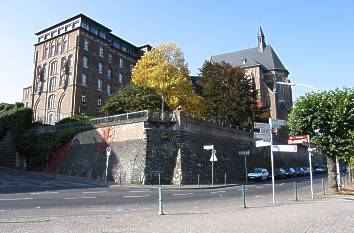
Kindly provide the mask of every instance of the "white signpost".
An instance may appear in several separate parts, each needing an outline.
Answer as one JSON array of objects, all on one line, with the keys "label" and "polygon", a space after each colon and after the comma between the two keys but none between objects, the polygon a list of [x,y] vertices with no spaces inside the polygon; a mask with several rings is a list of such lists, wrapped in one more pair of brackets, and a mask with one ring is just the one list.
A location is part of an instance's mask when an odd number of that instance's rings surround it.
[{"label": "white signpost", "polygon": [[247,156],[250,155],[250,151],[239,151],[238,154],[240,155],[244,155],[244,159],[245,171],[245,179],[246,183],[248,182],[247,165]]},{"label": "white signpost", "polygon": [[106,150],[106,162],[105,177],[105,184],[107,184],[108,168],[109,158],[111,154],[111,147],[107,147]]},{"label": "white signpost", "polygon": [[278,152],[297,152],[297,145],[273,145],[272,148],[273,151]]},{"label": "white signpost", "polygon": [[216,150],[214,149],[214,145],[205,145],[203,148],[206,150],[212,150],[212,154],[210,160],[212,163],[212,188],[214,185],[213,179],[214,177],[213,170],[214,164],[214,160],[215,162],[217,161],[216,154]]}]

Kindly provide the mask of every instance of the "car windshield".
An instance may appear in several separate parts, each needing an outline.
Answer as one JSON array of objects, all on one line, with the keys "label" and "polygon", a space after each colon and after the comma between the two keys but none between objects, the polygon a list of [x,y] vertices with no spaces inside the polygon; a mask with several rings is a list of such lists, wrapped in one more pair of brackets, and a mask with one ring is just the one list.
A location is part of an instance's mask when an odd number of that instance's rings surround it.
[{"label": "car windshield", "polygon": [[261,173],[262,171],[262,169],[258,168],[254,168],[256,169],[253,169],[249,172],[254,173]]}]

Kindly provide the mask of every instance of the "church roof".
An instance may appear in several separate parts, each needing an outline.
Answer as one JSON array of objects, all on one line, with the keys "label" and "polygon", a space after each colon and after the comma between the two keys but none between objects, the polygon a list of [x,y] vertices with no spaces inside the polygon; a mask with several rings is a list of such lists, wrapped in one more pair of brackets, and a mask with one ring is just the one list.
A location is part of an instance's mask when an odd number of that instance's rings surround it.
[{"label": "church roof", "polygon": [[282,70],[288,72],[277,55],[273,49],[270,45],[266,45],[266,46],[263,52],[260,52],[258,47],[234,52],[217,55],[211,57],[211,61],[220,62],[225,61],[223,62],[229,63],[234,66],[239,66],[243,68],[255,66],[261,66],[267,70]]}]

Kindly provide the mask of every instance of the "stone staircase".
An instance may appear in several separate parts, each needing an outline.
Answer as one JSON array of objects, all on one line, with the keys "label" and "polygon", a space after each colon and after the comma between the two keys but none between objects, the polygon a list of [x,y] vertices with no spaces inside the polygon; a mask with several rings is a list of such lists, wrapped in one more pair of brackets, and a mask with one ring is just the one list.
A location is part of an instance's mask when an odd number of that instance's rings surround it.
[{"label": "stone staircase", "polygon": [[0,140],[0,166],[15,168],[16,166],[16,148],[15,143],[13,139],[10,131],[7,131],[3,138],[1,139]]}]

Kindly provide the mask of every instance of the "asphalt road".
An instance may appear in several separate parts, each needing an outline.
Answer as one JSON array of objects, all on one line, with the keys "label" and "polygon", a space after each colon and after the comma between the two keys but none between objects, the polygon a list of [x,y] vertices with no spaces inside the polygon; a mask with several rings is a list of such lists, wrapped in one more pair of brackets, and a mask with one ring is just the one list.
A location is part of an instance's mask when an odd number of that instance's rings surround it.
[{"label": "asphalt road", "polygon": [[[0,168],[0,216],[4,216],[10,213],[9,211],[34,210],[49,210],[47,211],[59,210],[67,213],[76,209],[85,209],[97,211],[125,211],[154,208],[158,205],[158,187],[145,186],[141,187],[112,185],[108,187],[104,185],[100,182],[74,177],[53,176],[37,173],[18,171],[14,171]],[[180,204],[182,205],[191,206],[202,203],[206,204],[218,201],[228,201],[237,205],[242,205],[242,190],[241,186],[235,185],[227,187],[220,187],[212,189],[205,188],[199,189],[194,186],[182,186],[182,188],[168,186],[163,188],[163,203],[166,205]],[[272,203],[272,187],[270,181],[250,184],[246,186],[247,198],[247,205],[257,206],[258,205],[267,205]],[[277,203],[289,202],[294,200],[294,188],[293,179],[276,180],[276,197]],[[310,199],[309,177],[295,178],[298,184],[299,194],[300,199]],[[315,176],[314,183],[314,189],[315,193],[322,193],[321,178],[324,176]]]}]

